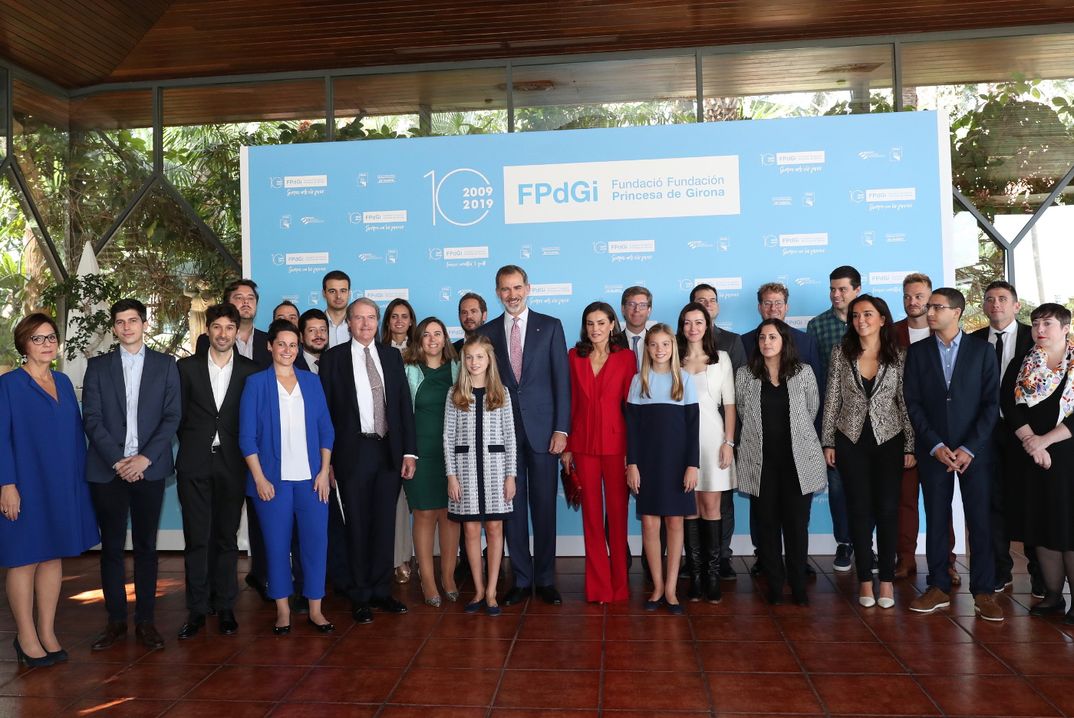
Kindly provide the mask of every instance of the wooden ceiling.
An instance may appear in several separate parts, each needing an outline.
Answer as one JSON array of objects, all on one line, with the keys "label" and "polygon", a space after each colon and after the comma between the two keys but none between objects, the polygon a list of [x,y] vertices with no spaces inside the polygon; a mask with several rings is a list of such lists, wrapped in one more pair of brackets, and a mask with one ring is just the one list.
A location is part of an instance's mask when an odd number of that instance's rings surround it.
[{"label": "wooden ceiling", "polygon": [[1074,21],[1074,2],[1059,0],[909,0],[539,0],[411,0],[405,3],[325,0],[0,0],[0,57],[69,89],[104,83],[245,74],[618,51],[627,51],[886,34],[976,29]]}]

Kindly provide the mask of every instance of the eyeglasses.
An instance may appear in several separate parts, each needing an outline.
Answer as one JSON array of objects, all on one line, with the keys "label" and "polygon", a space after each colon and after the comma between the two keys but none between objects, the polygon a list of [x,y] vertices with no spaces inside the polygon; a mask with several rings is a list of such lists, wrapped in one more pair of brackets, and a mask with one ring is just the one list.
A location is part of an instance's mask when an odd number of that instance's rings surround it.
[{"label": "eyeglasses", "polygon": [[766,308],[780,308],[786,305],[786,302],[782,300],[778,300],[774,301],[762,301],[761,305]]},{"label": "eyeglasses", "polygon": [[946,309],[952,309],[952,307],[948,305],[936,304],[925,304],[926,311],[938,311]]},{"label": "eyeglasses", "polygon": [[650,307],[650,303],[646,302],[627,302],[625,306],[631,310],[645,310]]},{"label": "eyeglasses", "polygon": [[47,335],[34,335],[30,337],[30,341],[35,345],[40,345],[48,343],[50,344],[54,344],[58,342],[58,337],[54,332]]}]

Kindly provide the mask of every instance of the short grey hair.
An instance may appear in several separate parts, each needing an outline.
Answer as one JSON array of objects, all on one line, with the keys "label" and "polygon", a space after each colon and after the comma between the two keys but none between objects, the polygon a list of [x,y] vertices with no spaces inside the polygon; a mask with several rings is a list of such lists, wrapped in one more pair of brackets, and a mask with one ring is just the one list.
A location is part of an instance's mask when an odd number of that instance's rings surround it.
[{"label": "short grey hair", "polygon": [[376,302],[367,297],[360,297],[352,302],[348,306],[346,314],[347,321],[351,318],[353,308],[360,304],[370,306],[375,312],[377,321],[379,324],[380,318],[380,309]]}]

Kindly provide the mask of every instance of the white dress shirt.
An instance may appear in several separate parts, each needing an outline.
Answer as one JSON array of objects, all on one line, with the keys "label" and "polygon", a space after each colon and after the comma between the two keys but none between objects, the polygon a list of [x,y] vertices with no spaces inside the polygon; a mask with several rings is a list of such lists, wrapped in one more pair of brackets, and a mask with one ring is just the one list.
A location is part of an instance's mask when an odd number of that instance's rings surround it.
[{"label": "white dress shirt", "polygon": [[930,336],[931,330],[927,327],[919,329],[908,326],[909,339],[911,344],[915,343]]},{"label": "white dress shirt", "polygon": [[[524,353],[524,348],[528,323],[529,310],[528,305],[518,317],[518,324],[520,336],[520,343]],[[508,348],[508,352],[510,352],[511,337],[512,329],[514,325],[514,317],[505,311],[504,316],[505,335]]]},{"label": "white dress shirt", "polygon": [[319,374],[319,363],[320,355],[315,355],[303,350],[303,355],[310,371],[315,374]]},{"label": "white dress shirt", "polygon": [[[635,334],[628,329],[624,329],[624,334],[627,340],[627,347],[634,351],[636,358],[637,368],[640,369],[643,355],[645,351],[645,332]],[[638,340],[635,348],[634,338],[637,336]]]},{"label": "white dress shirt", "polygon": [[[228,362],[221,368],[213,361],[210,351],[207,358],[210,383],[216,408],[220,410],[228,389],[234,366],[234,353],[230,353]],[[218,431],[214,437],[212,446],[216,447],[221,444]]]},{"label": "white dress shirt", "polygon": [[288,393],[284,386],[277,380],[280,414],[281,481],[304,481],[312,478],[307,449],[304,402],[300,386],[297,382],[292,392]]},{"label": "white dress shirt", "polygon": [[248,359],[253,359],[253,345],[256,335],[256,329],[251,329],[250,337],[248,341],[244,341],[239,335],[236,335],[236,341],[235,346],[240,355],[241,355]]},{"label": "white dress shirt", "polygon": [[140,387],[143,371],[146,349],[144,343],[137,353],[132,353],[120,347],[124,383],[126,407],[126,431],[124,445],[124,457],[129,457],[137,455],[139,451],[138,420],[138,412]]},{"label": "white dress shirt", "polygon": [[[365,347],[356,340],[352,340],[351,347],[354,381],[361,424],[361,431],[365,434],[374,433],[374,409],[372,392],[366,368]],[[371,342],[369,347],[373,362],[384,386],[384,374],[375,342]]]},{"label": "white dress shirt", "polygon": [[1018,326],[1016,321],[1012,320],[1005,328],[998,330],[990,326],[988,340],[994,351],[998,334],[1003,332],[1003,351],[1000,369],[1001,380],[1010,363],[1013,360],[1018,333]]},{"label": "white dress shirt", "polygon": [[348,324],[345,315],[343,321],[338,324],[334,324],[331,316],[326,313],[328,320],[328,348],[348,342],[351,338]]}]

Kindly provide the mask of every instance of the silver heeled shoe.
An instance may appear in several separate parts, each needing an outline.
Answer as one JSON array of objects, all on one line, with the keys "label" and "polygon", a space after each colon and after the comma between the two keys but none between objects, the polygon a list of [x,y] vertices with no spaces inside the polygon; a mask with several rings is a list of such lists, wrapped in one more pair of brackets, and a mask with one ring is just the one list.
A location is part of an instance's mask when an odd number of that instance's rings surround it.
[{"label": "silver heeled shoe", "polygon": [[445,595],[448,601],[454,603],[458,601],[460,595],[458,591],[446,591]]},{"label": "silver heeled shoe", "polygon": [[425,604],[431,607],[435,608],[439,608],[441,605],[441,598],[439,594],[424,599]]}]

